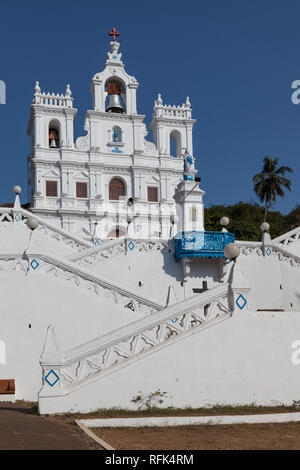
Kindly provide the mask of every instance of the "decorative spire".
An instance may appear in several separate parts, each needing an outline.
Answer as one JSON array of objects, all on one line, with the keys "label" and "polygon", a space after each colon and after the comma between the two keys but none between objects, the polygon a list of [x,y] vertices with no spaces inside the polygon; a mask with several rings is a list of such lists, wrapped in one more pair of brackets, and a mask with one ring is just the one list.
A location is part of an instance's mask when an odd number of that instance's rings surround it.
[{"label": "decorative spire", "polygon": [[190,108],[191,106],[191,104],[188,95],[186,98],[186,101],[184,105],[185,108]]},{"label": "decorative spire", "polygon": [[65,94],[66,97],[71,97],[72,93],[70,87],[69,83],[68,85],[67,83]]},{"label": "decorative spire", "polygon": [[117,31],[115,27],[113,27],[111,31],[109,33],[110,36],[113,36],[113,41],[115,42],[116,40],[116,36],[117,38],[120,34],[121,33]]},{"label": "decorative spire", "polygon": [[155,102],[155,106],[161,106],[163,102],[161,96],[161,94],[158,94],[158,97],[156,101]]},{"label": "decorative spire", "polygon": [[67,107],[72,108],[73,106],[73,98],[71,97],[72,93],[70,87],[70,86],[71,85],[67,84],[65,93],[66,105]]},{"label": "decorative spire", "polygon": [[36,104],[40,104],[40,102],[41,90],[39,86],[39,82],[37,80],[35,83],[34,92],[33,103]]},{"label": "decorative spire", "polygon": [[34,90],[35,94],[39,94],[41,91],[40,87],[39,86],[39,81],[36,81],[35,84]]},{"label": "decorative spire", "polygon": [[123,66],[123,64],[121,60],[122,55],[123,54],[119,53],[120,43],[116,41],[116,36],[119,36],[120,33],[117,31],[115,27],[113,27],[111,31],[109,33],[110,36],[113,36],[113,41],[110,42],[110,52],[108,52],[107,57],[106,65],[116,65]]},{"label": "decorative spire", "polygon": [[21,207],[19,195],[21,192],[21,187],[19,185],[15,185],[13,189],[14,192],[16,196],[15,195],[14,209],[16,210],[21,209]]}]

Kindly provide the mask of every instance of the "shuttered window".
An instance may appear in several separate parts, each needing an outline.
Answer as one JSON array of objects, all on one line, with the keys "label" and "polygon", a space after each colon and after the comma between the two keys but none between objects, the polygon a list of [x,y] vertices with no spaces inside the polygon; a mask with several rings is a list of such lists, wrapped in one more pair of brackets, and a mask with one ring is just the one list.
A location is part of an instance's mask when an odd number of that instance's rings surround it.
[{"label": "shuttered window", "polygon": [[87,198],[87,183],[76,182],[76,197],[79,198]]},{"label": "shuttered window", "polygon": [[57,197],[57,182],[55,181],[46,181],[46,196],[51,197]]},{"label": "shuttered window", "polygon": [[148,187],[148,201],[151,202],[158,202],[158,188],[156,187]]},{"label": "shuttered window", "polygon": [[190,210],[190,221],[195,222],[197,221],[198,217],[197,211],[197,207],[191,207]]}]

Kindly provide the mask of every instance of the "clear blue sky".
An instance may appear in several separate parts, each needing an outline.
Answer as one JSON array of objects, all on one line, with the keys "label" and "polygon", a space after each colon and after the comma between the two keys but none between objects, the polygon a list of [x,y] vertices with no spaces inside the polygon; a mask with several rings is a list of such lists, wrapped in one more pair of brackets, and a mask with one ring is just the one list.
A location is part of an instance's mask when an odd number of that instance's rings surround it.
[{"label": "clear blue sky", "polygon": [[64,93],[66,84],[70,83],[78,113],[75,128],[75,137],[84,134],[82,130],[85,110],[91,108],[90,81],[94,74],[103,69],[109,42],[108,32],[114,24],[120,32],[121,48],[127,72],[135,76],[141,85],[138,91],[138,112],[147,115],[147,126],[151,120],[153,104],[159,91],[166,104],[182,104],[186,96],[190,96],[194,117],[197,121],[194,130],[194,153],[204,189],[206,205],[256,200],[252,190],[252,175],[260,170],[264,155],[278,156],[281,164],[293,167],[292,183],[293,191],[277,203],[275,208],[287,213],[299,203],[300,149],[300,106],[293,105],[290,98],[292,81],[300,78],[300,0],[173,0],[131,1],[87,0],[83,2],[63,0],[56,2],[26,1],[1,2],[0,57],[0,79],[7,83],[7,105],[0,105],[1,135],[1,169],[0,202],[13,200],[12,185],[19,184],[23,187],[22,202],[28,201],[26,159],[29,152],[29,143],[26,131],[35,80],[39,80],[42,90]]}]

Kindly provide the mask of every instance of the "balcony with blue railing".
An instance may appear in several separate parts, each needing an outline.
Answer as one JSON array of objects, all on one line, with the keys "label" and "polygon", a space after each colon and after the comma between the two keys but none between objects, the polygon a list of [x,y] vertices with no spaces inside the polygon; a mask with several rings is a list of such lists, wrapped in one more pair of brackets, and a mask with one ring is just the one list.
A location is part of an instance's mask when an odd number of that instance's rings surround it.
[{"label": "balcony with blue railing", "polygon": [[175,260],[178,261],[183,257],[194,258],[219,258],[224,257],[224,247],[229,243],[233,243],[235,240],[234,234],[227,232],[216,232],[206,231],[202,232],[194,231],[185,231],[177,234],[174,239],[175,245],[175,253],[174,251]]}]

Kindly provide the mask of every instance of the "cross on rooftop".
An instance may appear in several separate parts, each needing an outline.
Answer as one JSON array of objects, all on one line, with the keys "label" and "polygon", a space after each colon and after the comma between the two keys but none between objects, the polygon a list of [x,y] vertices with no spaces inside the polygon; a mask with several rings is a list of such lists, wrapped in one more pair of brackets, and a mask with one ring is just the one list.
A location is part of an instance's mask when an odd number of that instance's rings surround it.
[{"label": "cross on rooftop", "polygon": [[111,31],[109,33],[110,36],[113,36],[113,40],[116,41],[116,36],[119,36],[120,32],[117,31],[115,27],[113,27]]}]

